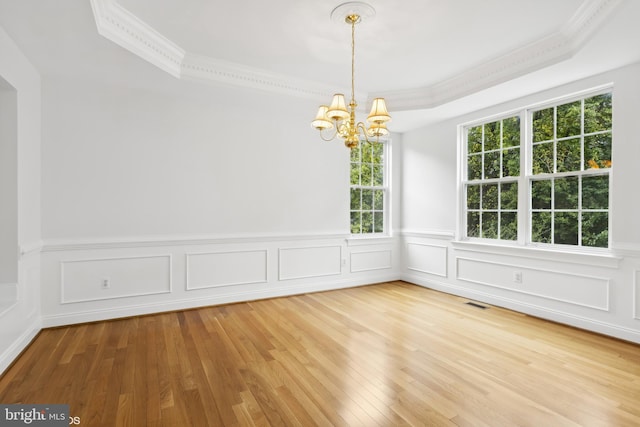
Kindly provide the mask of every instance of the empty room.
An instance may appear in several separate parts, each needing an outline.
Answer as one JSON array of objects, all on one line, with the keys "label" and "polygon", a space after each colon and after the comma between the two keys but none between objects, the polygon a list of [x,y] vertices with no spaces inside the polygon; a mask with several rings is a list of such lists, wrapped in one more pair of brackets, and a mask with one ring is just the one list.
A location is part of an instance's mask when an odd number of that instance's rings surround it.
[{"label": "empty room", "polygon": [[0,0],[0,426],[638,426],[640,419],[640,144],[637,131],[640,108],[640,0],[373,0],[361,1],[258,0]]}]

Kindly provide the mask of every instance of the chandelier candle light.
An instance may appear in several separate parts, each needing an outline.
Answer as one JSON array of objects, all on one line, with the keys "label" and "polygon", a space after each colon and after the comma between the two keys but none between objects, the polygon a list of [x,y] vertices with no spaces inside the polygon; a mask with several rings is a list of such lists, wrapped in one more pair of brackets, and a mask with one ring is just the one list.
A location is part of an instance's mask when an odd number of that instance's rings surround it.
[{"label": "chandelier candle light", "polygon": [[[356,122],[355,112],[357,105],[355,98],[354,82],[355,78],[355,25],[362,21],[362,17],[370,17],[375,15],[375,11],[372,6],[361,2],[349,2],[336,7],[331,14],[332,19],[338,18],[344,18],[344,22],[351,25],[351,102],[346,106],[344,94],[339,93],[334,95],[330,106],[320,105],[316,118],[312,121],[311,125],[320,132],[321,138],[326,141],[331,141],[338,136],[344,140],[345,146],[351,149],[358,147],[360,137],[368,141],[370,136],[378,138],[389,134],[386,124],[391,118],[388,112],[384,98],[375,98],[368,118],[369,125],[368,129],[363,122]],[[324,131],[335,129],[333,133],[328,138]]]}]

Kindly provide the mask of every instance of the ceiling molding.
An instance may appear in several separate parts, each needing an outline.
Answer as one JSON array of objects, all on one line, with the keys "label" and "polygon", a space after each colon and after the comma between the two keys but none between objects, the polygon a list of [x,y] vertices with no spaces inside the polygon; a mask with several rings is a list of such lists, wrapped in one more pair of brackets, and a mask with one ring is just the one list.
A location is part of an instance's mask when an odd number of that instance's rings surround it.
[{"label": "ceiling molding", "polygon": [[432,108],[505,82],[570,58],[579,51],[590,37],[598,31],[602,23],[623,0],[585,0],[564,27],[558,31],[531,43],[520,47],[492,60],[487,61],[451,78],[430,86],[397,91],[378,92],[378,96],[384,97],[393,111],[401,111]]},{"label": "ceiling molding", "polygon": [[330,98],[333,92],[328,85],[280,75],[234,63],[197,55],[187,52],[120,5],[116,0],[90,0],[99,34],[177,78],[200,81],[205,83],[231,85],[315,99]]},{"label": "ceiling molding", "polygon": [[151,63],[177,78],[181,77],[181,68],[186,52],[170,40],[163,36],[137,17],[121,6],[114,0],[91,0],[91,5],[99,34]]},{"label": "ceiling molding", "polygon": [[[120,5],[116,0],[90,0],[99,34],[176,77],[212,84],[232,85],[318,100],[330,98],[333,92],[328,85],[268,72],[264,70],[193,54],[188,52],[168,39]],[[384,96],[393,110],[401,111],[432,108],[560,62],[575,55],[592,35],[597,32],[603,22],[623,0],[585,0],[563,28],[536,41],[513,50],[501,56],[477,65],[453,77],[433,85],[397,91],[378,92],[377,96]]]}]

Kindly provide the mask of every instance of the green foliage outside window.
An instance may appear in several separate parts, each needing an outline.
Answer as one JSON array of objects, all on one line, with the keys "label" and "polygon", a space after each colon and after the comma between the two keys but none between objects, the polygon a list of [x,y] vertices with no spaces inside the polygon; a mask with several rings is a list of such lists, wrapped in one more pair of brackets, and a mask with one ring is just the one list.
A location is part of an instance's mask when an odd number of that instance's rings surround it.
[{"label": "green foliage outside window", "polygon": [[[466,185],[467,215],[467,236],[472,237],[507,240],[517,240],[517,191],[518,185],[516,179],[520,174],[520,116],[515,116],[473,127],[467,129],[467,177],[470,182]],[[488,180],[492,182],[480,183]]]},{"label": "green foliage outside window", "polygon": [[[608,247],[609,201],[609,176],[612,165],[612,93],[605,93],[533,111],[528,122],[531,139],[525,143],[520,132],[520,117],[515,116],[466,128],[466,175],[465,184],[467,237],[509,240],[518,240],[518,184],[530,186],[519,190],[529,191],[528,204],[531,242],[593,247]],[[521,177],[521,156],[529,156],[531,169]]]},{"label": "green foliage outside window", "polygon": [[531,180],[531,242],[575,245],[594,247],[608,247],[609,170],[612,166],[612,93],[607,93],[537,111],[532,114],[532,174],[541,178]]},{"label": "green foliage outside window", "polygon": [[350,182],[351,186],[350,226],[352,234],[360,234],[383,233],[385,229],[385,217],[384,212],[385,208],[384,155],[384,143],[375,141],[369,142],[364,141],[360,143],[358,148],[351,150]]}]

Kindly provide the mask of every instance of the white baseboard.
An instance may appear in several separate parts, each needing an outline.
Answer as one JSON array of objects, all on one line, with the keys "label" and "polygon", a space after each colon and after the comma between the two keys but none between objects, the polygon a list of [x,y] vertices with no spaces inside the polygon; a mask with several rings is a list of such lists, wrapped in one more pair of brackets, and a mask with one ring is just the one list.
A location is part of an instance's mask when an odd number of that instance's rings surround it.
[{"label": "white baseboard", "polygon": [[38,334],[42,328],[41,318],[37,318],[1,355],[0,353],[0,375],[9,367],[22,351],[24,351],[34,338]]},{"label": "white baseboard", "polygon": [[601,321],[532,304],[464,287],[435,280],[426,280],[416,275],[406,273],[402,275],[401,280],[431,289],[467,298],[516,311],[522,313],[606,335],[640,344],[640,330],[625,327]]},{"label": "white baseboard", "polygon": [[[269,287],[262,290],[256,290],[203,297],[185,298],[168,302],[152,303],[135,305],[119,308],[114,308],[50,315],[43,315],[42,321],[43,327],[51,327],[119,318],[150,314],[240,302],[296,295],[307,293],[327,291],[360,286],[371,284],[371,280],[362,280],[350,279],[348,280],[336,280],[324,282],[318,282],[314,281],[307,284],[299,284],[287,286]],[[399,280],[398,273],[390,272],[386,274],[376,275],[376,282]]]}]

